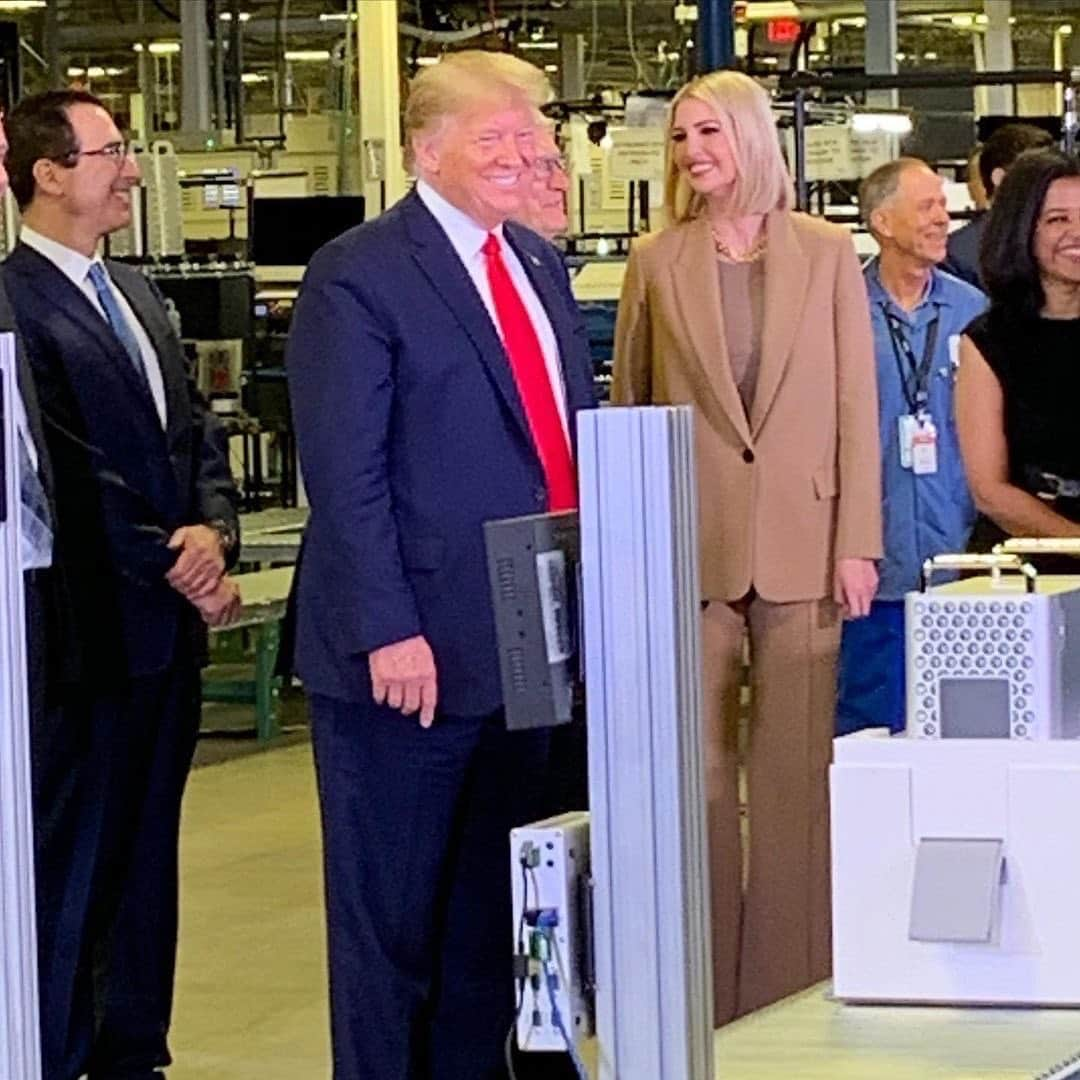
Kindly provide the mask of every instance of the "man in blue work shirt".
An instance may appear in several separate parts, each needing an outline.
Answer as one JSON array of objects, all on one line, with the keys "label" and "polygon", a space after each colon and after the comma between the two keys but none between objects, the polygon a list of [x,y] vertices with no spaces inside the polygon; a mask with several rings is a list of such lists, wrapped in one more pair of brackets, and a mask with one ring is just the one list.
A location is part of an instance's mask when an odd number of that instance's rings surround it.
[{"label": "man in blue work shirt", "polygon": [[953,417],[953,390],[959,335],[987,304],[981,291],[938,268],[945,257],[949,218],[941,179],[920,159],[902,158],[875,169],[860,188],[860,212],[881,250],[864,271],[873,326],[878,385],[883,478],[884,557],[880,567],[880,586],[868,618],[846,622],[841,646],[837,733],[844,734],[866,727],[889,727],[894,733],[903,729],[905,712],[903,595],[918,587],[922,562],[934,555],[964,551],[976,514],[965,477]]}]

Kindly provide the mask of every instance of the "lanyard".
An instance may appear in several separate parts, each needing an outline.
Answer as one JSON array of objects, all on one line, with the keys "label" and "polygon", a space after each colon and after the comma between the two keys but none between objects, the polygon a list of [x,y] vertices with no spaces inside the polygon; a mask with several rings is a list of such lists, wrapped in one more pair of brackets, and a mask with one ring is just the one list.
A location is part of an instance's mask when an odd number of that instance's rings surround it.
[{"label": "lanyard", "polygon": [[881,306],[886,321],[903,393],[911,415],[916,416],[925,411],[929,398],[929,378],[935,351],[940,320],[940,305],[935,304],[935,315],[927,326],[922,359],[917,361],[902,321],[883,302]]}]

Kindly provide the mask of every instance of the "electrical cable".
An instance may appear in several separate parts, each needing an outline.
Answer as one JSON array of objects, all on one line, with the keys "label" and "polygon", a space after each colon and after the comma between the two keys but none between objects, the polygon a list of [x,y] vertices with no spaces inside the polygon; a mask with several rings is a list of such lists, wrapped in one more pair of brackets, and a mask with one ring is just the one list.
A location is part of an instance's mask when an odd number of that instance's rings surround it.
[{"label": "electrical cable", "polygon": [[592,7],[591,12],[592,16],[591,37],[589,49],[589,60],[585,74],[585,85],[582,89],[587,93],[588,85],[591,79],[596,60],[597,43],[599,34],[599,0],[592,0]]},{"label": "electrical cable", "polygon": [[177,22],[181,21],[179,14],[175,13],[165,6],[162,0],[151,0],[156,9],[172,21]]},{"label": "electrical cable", "polygon": [[[555,984],[555,973],[550,968],[546,959],[542,964],[545,983],[551,1008],[552,1022],[562,1037],[579,1080],[589,1080],[588,1072],[566,1027],[558,1006]],[[553,952],[557,955],[557,944],[553,933],[549,931],[545,934]]]},{"label": "electrical cable", "polygon": [[[513,1061],[512,1044],[515,1031],[523,1008],[527,975],[521,975],[518,980],[518,1000],[513,1019],[507,1033],[504,1043],[504,1058],[509,1080],[517,1080]],[[523,848],[519,861],[522,872],[522,903],[518,926],[516,944],[516,955],[520,958],[524,953],[524,940],[525,914],[528,907],[529,871],[527,856]],[[539,896],[537,891],[537,902]]]},{"label": "electrical cable", "polygon": [[649,87],[649,81],[645,72],[644,66],[637,52],[634,27],[634,8],[635,0],[624,0],[626,33],[630,54],[635,67],[638,81],[640,87]]}]

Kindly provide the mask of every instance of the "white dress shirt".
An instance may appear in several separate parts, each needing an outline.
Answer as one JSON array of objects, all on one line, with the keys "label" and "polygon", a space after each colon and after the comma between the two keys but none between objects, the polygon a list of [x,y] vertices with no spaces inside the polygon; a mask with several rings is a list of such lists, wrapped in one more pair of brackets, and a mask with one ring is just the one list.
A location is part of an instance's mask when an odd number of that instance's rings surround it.
[{"label": "white dress shirt", "polygon": [[[23,224],[20,234],[20,240],[53,263],[86,297],[108,326],[108,321],[89,275],[91,267],[103,261],[96,255],[92,258],[42,235]],[[164,382],[160,362],[148,335],[123,293],[104,270],[120,310],[139,347],[155,408],[163,428],[167,421]]]},{"label": "white dress shirt", "polygon": [[[497,317],[487,272],[487,261],[482,249],[489,232],[444,198],[423,180],[418,180],[416,187],[417,194],[442,228],[473,282],[501,339],[502,333]],[[514,250],[505,240],[501,225],[490,231],[498,238],[504,263],[529,317],[540,345],[562,425],[569,439],[565,394],[557,341],[549,318]]]}]

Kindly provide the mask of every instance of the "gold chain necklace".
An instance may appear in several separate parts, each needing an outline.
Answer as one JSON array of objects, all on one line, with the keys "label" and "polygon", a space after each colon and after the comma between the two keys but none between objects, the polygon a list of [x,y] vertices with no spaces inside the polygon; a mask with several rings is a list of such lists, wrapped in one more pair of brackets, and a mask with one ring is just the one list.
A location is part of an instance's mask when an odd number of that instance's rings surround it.
[{"label": "gold chain necklace", "polygon": [[715,229],[711,227],[711,232],[717,254],[726,260],[735,263],[746,263],[755,261],[764,254],[767,242],[767,236],[763,229],[759,238],[747,251],[739,253],[732,251],[725,241],[721,239]]}]

